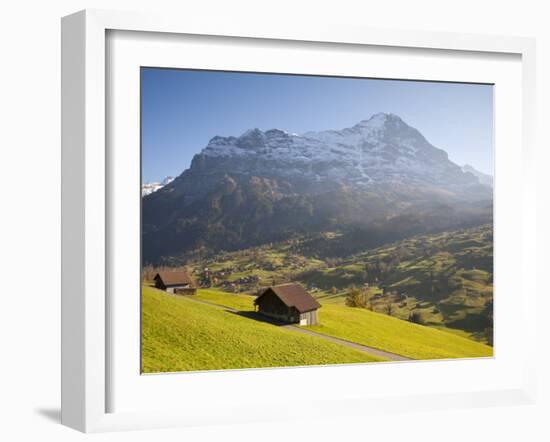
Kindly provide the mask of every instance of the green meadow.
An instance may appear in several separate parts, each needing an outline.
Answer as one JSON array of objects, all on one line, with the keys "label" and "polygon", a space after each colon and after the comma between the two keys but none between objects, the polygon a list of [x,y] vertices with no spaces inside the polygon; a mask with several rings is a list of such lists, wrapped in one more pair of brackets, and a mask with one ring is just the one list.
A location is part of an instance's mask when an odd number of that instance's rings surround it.
[{"label": "green meadow", "polygon": [[398,354],[414,359],[438,359],[476,357],[489,357],[493,355],[493,348],[489,346],[455,334],[422,325],[416,324],[383,314],[374,312],[361,308],[352,308],[340,305],[325,304],[319,311],[320,323],[309,328],[317,332]]},{"label": "green meadow", "polygon": [[254,307],[253,302],[256,297],[245,294],[234,294],[212,289],[199,289],[194,297],[196,299],[231,308],[241,311],[254,311]]},{"label": "green meadow", "polygon": [[[415,359],[438,359],[476,357],[489,357],[493,355],[492,347],[472,340],[458,334],[408,322],[385,314],[373,312],[363,308],[354,308],[341,305],[335,305],[320,299],[322,306],[319,310],[319,325],[306,327],[319,333],[376,348],[386,351]],[[247,295],[225,293],[214,290],[199,290],[197,295],[198,299],[244,311],[254,310],[253,303],[254,297]]]},{"label": "green meadow", "polygon": [[317,337],[304,335],[290,330],[235,314],[179,296],[174,296],[144,285],[142,291],[142,372],[150,373],[200,370],[211,370],[268,367],[274,367],[375,362],[383,360],[360,351],[329,342]]}]

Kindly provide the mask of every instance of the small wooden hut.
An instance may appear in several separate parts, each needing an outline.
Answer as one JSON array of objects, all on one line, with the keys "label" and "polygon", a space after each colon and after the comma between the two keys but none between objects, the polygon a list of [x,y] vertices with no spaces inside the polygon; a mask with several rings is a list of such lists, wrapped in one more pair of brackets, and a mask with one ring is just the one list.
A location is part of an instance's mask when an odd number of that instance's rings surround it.
[{"label": "small wooden hut", "polygon": [[258,312],[266,316],[290,323],[296,323],[300,325],[314,325],[318,323],[318,309],[322,306],[299,284],[293,283],[272,286],[267,288],[258,296],[254,302]]},{"label": "small wooden hut", "polygon": [[175,294],[190,295],[196,294],[196,287],[194,282],[186,271],[164,271],[158,273],[154,278],[156,288]]}]

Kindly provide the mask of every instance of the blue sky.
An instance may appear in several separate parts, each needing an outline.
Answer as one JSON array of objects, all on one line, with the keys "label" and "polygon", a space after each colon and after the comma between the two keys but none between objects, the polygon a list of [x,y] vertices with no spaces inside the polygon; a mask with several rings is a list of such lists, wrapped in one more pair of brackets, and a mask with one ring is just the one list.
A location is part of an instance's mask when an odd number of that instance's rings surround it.
[{"label": "blue sky", "polygon": [[447,151],[451,159],[459,165],[467,163],[486,173],[493,173],[493,87],[488,85],[343,78],[182,70],[174,69],[141,68],[142,127],[142,173],[144,182],[159,181],[168,176],[176,176],[189,167],[192,157],[208,144],[213,136],[238,136],[248,129],[256,127],[265,130],[275,128],[301,133],[311,130],[340,129],[351,126],[379,112],[390,112],[398,115],[408,124],[416,128],[435,146]]}]

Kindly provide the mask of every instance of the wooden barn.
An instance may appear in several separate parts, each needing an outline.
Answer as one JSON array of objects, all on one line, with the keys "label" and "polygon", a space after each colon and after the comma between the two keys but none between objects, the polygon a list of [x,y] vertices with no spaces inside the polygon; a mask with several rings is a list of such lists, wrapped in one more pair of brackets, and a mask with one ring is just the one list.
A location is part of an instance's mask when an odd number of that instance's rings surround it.
[{"label": "wooden barn", "polygon": [[300,325],[314,325],[318,323],[318,310],[321,306],[301,285],[294,283],[288,283],[270,287],[266,289],[258,296],[254,302],[258,312],[266,316],[290,323],[296,323]]},{"label": "wooden barn", "polygon": [[162,272],[159,272],[154,278],[156,288],[175,294],[190,295],[196,294],[196,287],[191,277],[184,271],[166,271]]}]

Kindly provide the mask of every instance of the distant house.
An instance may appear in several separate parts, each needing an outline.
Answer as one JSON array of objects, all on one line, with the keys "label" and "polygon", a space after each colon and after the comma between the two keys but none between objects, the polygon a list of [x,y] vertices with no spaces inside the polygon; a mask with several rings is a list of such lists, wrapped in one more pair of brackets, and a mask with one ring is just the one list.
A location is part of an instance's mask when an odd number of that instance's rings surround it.
[{"label": "distant house", "polygon": [[301,285],[292,283],[278,285],[272,286],[264,290],[256,299],[254,303],[260,313],[266,316],[270,317],[290,323],[297,323],[301,325],[313,325],[318,323],[318,310],[321,306]]},{"label": "distant house", "polygon": [[156,288],[175,294],[179,294],[192,295],[196,294],[196,287],[194,282],[187,272],[183,271],[166,271],[162,272],[159,272],[154,278]]}]

